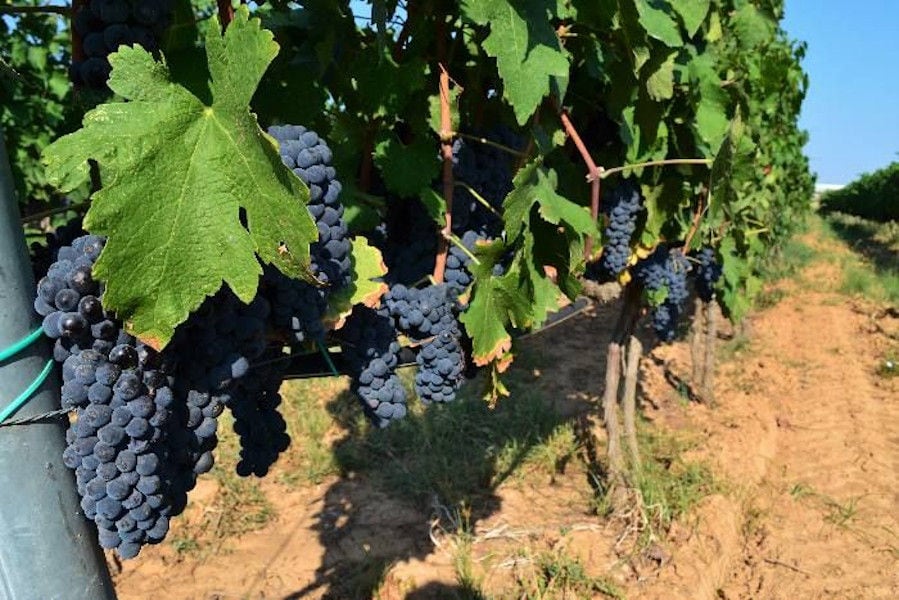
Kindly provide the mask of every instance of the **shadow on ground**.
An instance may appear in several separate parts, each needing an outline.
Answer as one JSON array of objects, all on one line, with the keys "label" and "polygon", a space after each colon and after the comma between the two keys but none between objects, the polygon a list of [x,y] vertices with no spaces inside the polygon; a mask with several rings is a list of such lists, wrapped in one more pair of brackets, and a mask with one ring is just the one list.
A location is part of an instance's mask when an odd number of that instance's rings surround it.
[{"label": "shadow on ground", "polygon": [[[370,598],[394,564],[411,559],[423,559],[434,551],[432,536],[474,530],[478,523],[499,511],[502,504],[496,492],[538,448],[542,451],[563,427],[581,433],[602,385],[606,347],[618,308],[614,303],[579,321],[521,340],[517,360],[504,380],[512,395],[492,411],[481,397],[485,382],[479,377],[466,383],[457,402],[423,408],[413,403],[409,416],[385,430],[372,429],[359,415],[353,395],[345,392],[328,403],[327,409],[347,434],[331,445],[342,477],[326,491],[324,506],[314,527],[326,552],[313,582],[284,599],[302,598],[315,592],[332,599]],[[474,590],[432,582],[406,596],[413,599],[438,598],[481,598]],[[564,472],[576,452],[553,454],[542,463],[549,471]],[[593,463],[584,444],[576,442],[578,455]],[[590,483],[595,485],[598,475],[591,469]]]}]

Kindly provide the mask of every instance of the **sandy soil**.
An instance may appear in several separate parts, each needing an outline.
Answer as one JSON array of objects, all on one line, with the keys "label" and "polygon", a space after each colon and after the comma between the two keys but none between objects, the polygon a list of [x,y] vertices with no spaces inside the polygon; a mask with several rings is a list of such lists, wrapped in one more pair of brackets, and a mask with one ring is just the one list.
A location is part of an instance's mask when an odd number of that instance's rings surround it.
[{"label": "sandy soil", "polygon": [[[474,569],[486,594],[505,594],[528,568],[525,551],[561,551],[579,558],[590,574],[606,576],[623,589],[627,598],[742,599],[899,598],[899,378],[885,379],[875,374],[887,348],[899,337],[899,322],[860,302],[833,292],[841,274],[833,263],[815,262],[796,280],[780,283],[784,299],[749,319],[749,345],[734,353],[735,342],[723,341],[714,408],[686,403],[664,378],[664,368],[687,379],[690,362],[686,342],[656,349],[643,366],[643,410],[653,426],[701,436],[703,443],[690,454],[711,464],[722,491],[707,497],[663,539],[638,556],[626,553],[628,522],[598,519],[591,511],[592,492],[585,469],[575,463],[549,477],[544,472],[508,478],[468,518]],[[317,485],[283,486],[276,473],[262,487],[279,515],[262,529],[188,555],[179,555],[169,543],[146,550],[138,560],[114,566],[118,594],[123,600],[153,598],[181,599],[364,598],[359,582],[375,578],[381,599],[451,598],[459,589],[453,559],[460,540],[444,532],[454,530],[458,517],[438,504],[426,509],[376,488],[363,477],[329,478]],[[526,375],[566,417],[580,420],[601,391],[602,351],[609,336],[610,307],[578,317],[526,342],[539,353],[553,352],[557,360]],[[201,519],[215,484],[205,481],[171,536]],[[846,252],[835,244],[829,251]]]}]

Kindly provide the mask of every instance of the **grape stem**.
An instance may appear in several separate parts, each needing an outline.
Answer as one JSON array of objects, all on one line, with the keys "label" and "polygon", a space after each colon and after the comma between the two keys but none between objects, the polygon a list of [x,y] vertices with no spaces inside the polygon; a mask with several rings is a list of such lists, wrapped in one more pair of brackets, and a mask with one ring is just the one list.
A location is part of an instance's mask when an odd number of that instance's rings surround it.
[{"label": "grape stem", "polygon": [[5,6],[0,6],[0,14],[8,14],[12,15],[17,14],[56,14],[64,16],[70,16],[73,10],[67,6]]},{"label": "grape stem", "polygon": [[454,135],[458,137],[475,141],[485,145],[491,146],[517,157],[522,157],[526,155],[524,153],[508,146],[493,141],[486,138],[470,134],[459,132],[453,132]]},{"label": "grape stem", "polygon": [[446,239],[453,244],[461,249],[476,265],[480,265],[480,261],[462,242],[458,237],[451,233],[450,232]]},{"label": "grape stem", "polygon": [[[709,165],[713,162],[712,159],[698,159],[667,159],[637,163],[606,169],[602,169],[598,177],[603,179],[613,174],[633,169],[654,166],[677,165]],[[594,176],[588,175],[588,182]]]},{"label": "grape stem", "polygon": [[[449,246],[448,241],[452,235],[452,206],[454,185],[453,180],[453,158],[452,143],[453,137],[450,104],[450,79],[448,71],[441,62],[439,82],[441,123],[441,151],[443,162],[443,194],[446,208],[445,223],[438,241],[438,247],[433,274],[433,278],[437,284],[443,283]],[[445,40],[443,35],[439,35],[439,40],[442,40],[441,46],[445,46]]]},{"label": "grape stem", "polygon": [[221,24],[222,30],[224,32],[234,17],[234,9],[231,0],[217,0],[219,20]]},{"label": "grape stem", "polygon": [[22,217],[21,221],[24,225],[30,222],[38,221],[44,218],[71,211],[77,212],[91,204],[89,200],[74,205],[59,207],[43,211]]},{"label": "grape stem", "polygon": [[[571,138],[578,150],[588,170],[587,180],[591,185],[591,216],[594,222],[598,219],[600,208],[600,182],[604,168],[597,166],[587,149],[583,141],[570,119],[566,110],[562,109],[560,112],[560,117],[567,134]],[[593,242],[592,237],[588,236],[585,241],[585,258],[589,259],[593,253]]]},{"label": "grape stem", "polygon": [[706,205],[705,201],[707,196],[707,189],[704,185],[698,195],[698,203],[690,229],[685,238],[685,247],[687,251],[689,251],[692,240],[698,230],[704,213],[706,209]]},{"label": "grape stem", "polygon": [[463,182],[459,181],[455,181],[454,185],[465,189],[480,203],[489,211],[499,218],[502,218],[502,215],[495,209],[490,205],[488,201],[469,185]]}]

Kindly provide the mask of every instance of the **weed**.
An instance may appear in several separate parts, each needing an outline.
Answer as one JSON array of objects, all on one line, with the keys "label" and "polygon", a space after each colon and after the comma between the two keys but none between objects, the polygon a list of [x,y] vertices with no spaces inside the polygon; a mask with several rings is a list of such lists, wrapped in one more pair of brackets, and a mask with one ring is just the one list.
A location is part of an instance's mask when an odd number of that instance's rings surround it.
[{"label": "weed", "polygon": [[752,538],[762,531],[763,527],[763,521],[768,512],[754,504],[751,504],[746,508],[744,521],[742,527],[742,534],[744,538]]},{"label": "weed", "polygon": [[638,441],[643,459],[641,467],[635,478],[638,490],[641,496],[648,521],[647,526],[641,534],[640,546],[644,545],[668,531],[673,521],[688,512],[703,498],[722,489],[721,484],[716,481],[707,465],[697,462],[688,461],[683,458],[686,452],[697,445],[697,441],[663,432],[651,427],[639,427],[638,432]]},{"label": "weed", "polygon": [[899,304],[899,225],[892,223],[878,223],[837,213],[829,215],[821,229],[830,237],[840,239],[849,245],[856,254],[855,258],[844,262],[844,279],[839,291],[848,294],[861,295],[876,301],[883,301],[893,304]]},{"label": "weed", "polygon": [[825,518],[826,521],[840,527],[846,526],[848,522],[852,520],[857,514],[859,497],[854,497],[843,503],[841,503],[832,498],[825,498],[824,501],[830,512]]},{"label": "weed", "polygon": [[199,543],[195,537],[191,535],[173,537],[169,543],[175,552],[179,555],[195,555],[199,553],[201,548]]},{"label": "weed", "polygon": [[496,487],[525,467],[554,472],[577,454],[572,427],[540,396],[529,391],[518,391],[514,401],[504,403],[492,412],[479,398],[463,397],[448,405],[424,407],[414,401],[406,418],[383,431],[374,431],[367,423],[354,419],[344,425],[352,432],[334,446],[335,458],[343,473],[364,472],[393,493],[427,504],[434,494],[450,506],[467,503],[479,496],[489,498]]},{"label": "weed", "polygon": [[722,362],[730,361],[743,353],[752,350],[752,340],[750,336],[743,331],[738,331],[732,338],[719,347],[719,354]]},{"label": "weed", "polygon": [[475,573],[474,563],[472,552],[473,537],[470,532],[462,531],[455,536],[453,544],[452,560],[457,582],[464,598],[481,597],[482,578]]},{"label": "weed", "polygon": [[291,469],[284,471],[280,478],[281,482],[293,487],[299,483],[321,483],[326,477],[338,474],[340,470],[331,446],[327,441],[334,420],[325,408],[321,398],[334,397],[346,392],[347,382],[343,377],[287,381],[280,390],[283,398],[282,409],[292,441],[290,452]]},{"label": "weed", "polygon": [[757,308],[763,310],[774,307],[788,294],[785,290],[779,287],[769,287],[760,292],[756,297],[755,302]]},{"label": "weed", "polygon": [[[209,475],[216,481],[218,488],[209,502],[203,507],[202,518],[196,523],[186,522],[182,532],[170,543],[179,554],[214,552],[230,539],[262,528],[274,518],[275,510],[257,483],[253,480],[243,478],[236,475],[235,468],[238,458],[238,442],[235,435],[223,434],[219,443],[216,463]],[[231,414],[223,414],[219,419],[220,428],[230,430],[232,422]],[[207,546],[206,539],[212,540]]]},{"label": "weed", "polygon": [[775,281],[791,277],[797,273],[819,255],[818,251],[797,239],[793,238],[785,243],[776,254],[771,256],[762,267],[762,277],[769,281]]},{"label": "weed", "polygon": [[789,493],[794,499],[799,500],[808,497],[817,495],[813,488],[804,482],[798,482],[792,486]]},{"label": "weed", "polygon": [[607,577],[590,576],[579,560],[560,551],[542,552],[531,558],[529,573],[519,573],[518,578],[518,589],[510,597],[532,600],[550,600],[561,598],[593,599],[598,593],[604,597],[622,600],[625,598],[623,591]]}]

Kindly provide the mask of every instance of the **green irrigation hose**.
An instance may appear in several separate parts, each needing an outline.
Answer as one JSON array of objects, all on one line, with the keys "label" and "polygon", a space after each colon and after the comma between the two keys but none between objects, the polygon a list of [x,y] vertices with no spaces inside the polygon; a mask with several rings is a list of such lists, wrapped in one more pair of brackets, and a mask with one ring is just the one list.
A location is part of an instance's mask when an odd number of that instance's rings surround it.
[{"label": "green irrigation hose", "polygon": [[[35,380],[4,409],[0,413],[0,425],[5,421],[25,404],[41,386],[47,378],[52,370],[54,362],[53,359],[49,360]],[[14,343],[6,349],[0,351],[0,362],[5,361],[26,349],[36,341],[41,338],[43,332],[40,327],[30,334]]]}]

